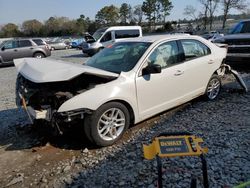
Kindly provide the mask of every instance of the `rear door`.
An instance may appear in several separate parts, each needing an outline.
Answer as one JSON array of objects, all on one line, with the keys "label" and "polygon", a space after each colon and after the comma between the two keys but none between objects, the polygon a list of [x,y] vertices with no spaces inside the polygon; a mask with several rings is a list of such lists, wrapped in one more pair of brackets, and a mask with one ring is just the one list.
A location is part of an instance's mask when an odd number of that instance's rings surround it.
[{"label": "rear door", "polygon": [[104,36],[100,39],[100,41],[104,48],[105,47],[106,47],[110,45],[114,42],[114,37],[112,37],[112,31],[107,31],[109,32],[106,32]]},{"label": "rear door", "polygon": [[208,47],[203,43],[197,40],[193,39],[184,39],[177,42],[182,50],[183,50],[184,54],[185,74],[183,74],[185,82],[183,83],[185,83],[182,87],[183,92],[186,93],[186,98],[194,97],[201,94],[205,91],[207,84],[211,76],[215,70],[215,61],[211,53],[211,51],[209,47]]},{"label": "rear door", "polygon": [[18,49],[17,57],[15,58],[31,57],[33,56],[33,50],[34,48],[31,41],[29,40],[19,40],[18,43],[18,48],[17,51]]}]

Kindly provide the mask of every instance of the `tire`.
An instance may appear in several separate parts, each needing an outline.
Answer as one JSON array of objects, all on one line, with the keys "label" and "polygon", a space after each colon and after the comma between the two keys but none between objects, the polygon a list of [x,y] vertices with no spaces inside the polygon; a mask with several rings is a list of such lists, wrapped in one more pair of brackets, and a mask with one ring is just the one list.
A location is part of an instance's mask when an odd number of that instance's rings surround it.
[{"label": "tire", "polygon": [[84,128],[85,134],[88,139],[95,144],[99,146],[108,146],[113,144],[120,139],[129,126],[130,118],[129,112],[127,108],[122,104],[117,102],[111,102],[105,104],[100,107],[90,115],[85,118],[84,124]]},{"label": "tire", "polygon": [[46,56],[44,54],[40,52],[36,52],[34,55],[35,58],[44,58]]},{"label": "tire", "polygon": [[207,100],[213,100],[217,98],[220,92],[221,88],[221,80],[219,76],[214,74],[210,79],[207,85],[206,91],[205,92],[205,96]]}]

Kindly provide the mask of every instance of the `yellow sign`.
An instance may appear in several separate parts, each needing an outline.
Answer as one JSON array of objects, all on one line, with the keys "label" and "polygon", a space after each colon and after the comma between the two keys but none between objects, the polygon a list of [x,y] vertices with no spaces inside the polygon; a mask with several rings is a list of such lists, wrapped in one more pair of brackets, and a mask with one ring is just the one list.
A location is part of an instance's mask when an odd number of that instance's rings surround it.
[{"label": "yellow sign", "polygon": [[199,156],[203,153],[207,153],[209,149],[205,148],[201,148],[199,144],[203,142],[203,138],[198,138],[192,135],[184,135],[180,136],[164,136],[156,137],[151,145],[143,145],[144,154],[144,158],[148,159],[152,159],[157,155],[160,157],[167,157],[188,156]]}]

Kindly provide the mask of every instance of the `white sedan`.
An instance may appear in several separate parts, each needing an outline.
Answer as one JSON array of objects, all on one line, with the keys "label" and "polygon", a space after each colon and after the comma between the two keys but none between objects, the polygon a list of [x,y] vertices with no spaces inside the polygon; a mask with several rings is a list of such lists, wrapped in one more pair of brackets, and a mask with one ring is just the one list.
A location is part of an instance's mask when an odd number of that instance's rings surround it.
[{"label": "white sedan", "polygon": [[[106,146],[112,144],[122,137],[123,134],[130,125],[135,124],[166,110],[174,107],[191,100],[201,95],[205,95],[208,99],[213,100],[218,96],[221,87],[220,74],[220,69],[227,52],[227,48],[221,48],[210,42],[198,36],[180,35],[161,35],[130,39],[119,42],[107,47],[88,60],[85,65],[81,65],[53,60],[25,58],[26,59],[18,59],[14,61],[19,73],[17,81],[17,104],[22,106],[26,109],[31,121],[38,120],[43,120],[50,123],[61,132],[63,127],[75,121],[81,122],[87,138],[99,146]],[[78,121],[81,119],[85,121]]]}]

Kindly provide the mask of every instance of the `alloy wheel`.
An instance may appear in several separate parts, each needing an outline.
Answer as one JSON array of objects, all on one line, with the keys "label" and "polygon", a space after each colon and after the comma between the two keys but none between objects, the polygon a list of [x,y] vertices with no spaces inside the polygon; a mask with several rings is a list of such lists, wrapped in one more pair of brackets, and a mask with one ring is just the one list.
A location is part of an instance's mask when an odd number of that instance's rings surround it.
[{"label": "alloy wheel", "polygon": [[99,136],[104,140],[109,141],[113,140],[120,136],[122,133],[125,127],[125,122],[126,122],[125,118],[125,114],[120,109],[116,108],[111,108],[106,111],[100,116],[97,127]]},{"label": "alloy wheel", "polygon": [[207,95],[210,100],[212,100],[216,98],[218,96],[220,89],[221,83],[220,85],[220,80],[216,79],[218,78],[214,78],[210,80],[207,87]]}]

